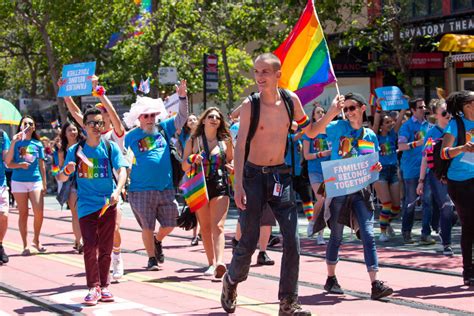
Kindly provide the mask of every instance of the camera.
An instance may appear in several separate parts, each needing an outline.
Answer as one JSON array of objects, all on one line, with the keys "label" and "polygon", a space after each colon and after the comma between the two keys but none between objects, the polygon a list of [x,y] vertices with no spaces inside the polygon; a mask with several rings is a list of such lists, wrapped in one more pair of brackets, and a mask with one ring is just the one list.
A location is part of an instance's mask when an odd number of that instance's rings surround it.
[{"label": "camera", "polygon": [[220,191],[226,189],[226,185],[227,185],[225,177],[222,170],[220,169],[219,168],[216,172],[211,175],[210,180],[215,183],[216,189]]}]

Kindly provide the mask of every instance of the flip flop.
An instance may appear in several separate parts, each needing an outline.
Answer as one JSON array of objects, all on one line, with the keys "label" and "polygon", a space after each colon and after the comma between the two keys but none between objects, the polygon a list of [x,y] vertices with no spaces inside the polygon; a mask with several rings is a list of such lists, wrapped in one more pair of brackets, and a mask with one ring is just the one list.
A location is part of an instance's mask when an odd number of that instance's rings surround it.
[{"label": "flip flop", "polygon": [[22,252],[21,255],[24,256],[30,256],[31,254],[30,250],[29,248],[25,248]]},{"label": "flip flop", "polygon": [[32,247],[36,249],[39,253],[43,253],[46,252],[46,248],[45,248],[42,246],[39,247],[39,246],[35,244],[31,244]]}]

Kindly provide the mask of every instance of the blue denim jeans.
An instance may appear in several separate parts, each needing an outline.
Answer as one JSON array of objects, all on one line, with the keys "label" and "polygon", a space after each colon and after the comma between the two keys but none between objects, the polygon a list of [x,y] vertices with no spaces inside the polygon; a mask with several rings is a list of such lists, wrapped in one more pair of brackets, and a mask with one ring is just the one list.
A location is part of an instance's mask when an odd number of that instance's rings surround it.
[{"label": "blue denim jeans", "polygon": [[453,215],[453,203],[448,194],[447,185],[439,181],[431,171],[426,176],[424,186],[424,191],[429,190],[434,201],[433,208],[433,219],[427,219],[430,223],[431,221],[433,229],[440,228],[440,235],[444,246],[451,244],[451,235]]},{"label": "blue denim jeans", "polygon": [[[291,174],[283,174],[276,171],[264,173],[262,168],[247,162],[244,168],[243,179],[243,187],[246,193],[247,200],[246,209],[240,213],[240,223],[242,235],[235,249],[228,273],[232,281],[241,282],[247,279],[252,256],[257,246],[260,229],[260,222],[265,203],[269,205],[278,221],[283,238],[283,252],[278,296],[280,300],[298,293],[297,287],[299,272],[300,244],[297,226],[297,209],[292,183]],[[282,185],[282,196],[273,196],[276,180]]]},{"label": "blue denim jeans", "polygon": [[[402,232],[405,233],[411,232],[413,227],[414,219],[415,203],[414,203],[417,198],[416,190],[418,183],[419,178],[415,178],[411,179],[404,179],[404,190],[405,194],[402,209],[403,213],[402,222]],[[422,208],[423,212],[422,227],[422,232],[421,232],[423,236],[428,236],[431,234],[431,230],[430,223],[431,225],[432,203],[432,197],[431,193],[430,188],[426,188],[422,198]],[[411,205],[409,208],[409,203]]]},{"label": "blue denim jeans", "polygon": [[374,212],[368,209],[366,203],[360,193],[352,193],[354,194],[332,198],[330,209],[331,216],[329,220],[329,225],[331,232],[326,251],[326,260],[327,264],[333,265],[337,263],[339,259],[338,252],[342,241],[344,225],[339,223],[338,222],[339,215],[348,197],[352,196],[352,207],[355,212],[356,217],[360,227],[360,231],[364,252],[364,258],[368,271],[378,271],[378,261],[373,230],[374,222]]}]

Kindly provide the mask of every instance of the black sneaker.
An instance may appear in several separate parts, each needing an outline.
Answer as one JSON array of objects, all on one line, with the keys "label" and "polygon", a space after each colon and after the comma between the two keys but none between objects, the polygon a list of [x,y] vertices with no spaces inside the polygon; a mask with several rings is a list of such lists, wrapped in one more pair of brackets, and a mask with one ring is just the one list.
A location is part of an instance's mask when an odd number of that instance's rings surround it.
[{"label": "black sneaker", "polygon": [[328,276],[326,283],[324,286],[324,288],[328,293],[335,294],[344,294],[344,292],[338,282],[336,276]]},{"label": "black sneaker", "polygon": [[199,244],[199,240],[197,236],[195,237],[193,237],[191,241],[191,246],[197,246]]},{"label": "black sneaker", "polygon": [[274,235],[270,235],[269,241],[268,243],[268,247],[273,247],[278,244],[280,243],[280,239],[279,237]]},{"label": "black sneaker", "polygon": [[1,264],[6,263],[8,263],[9,262],[9,258],[5,252],[4,247],[3,249],[3,245],[0,245],[0,260]]},{"label": "black sneaker", "polygon": [[147,270],[150,271],[158,271],[159,269],[158,263],[156,258],[154,257],[150,257],[148,261]]},{"label": "black sneaker", "polygon": [[273,265],[275,264],[274,260],[273,260],[268,256],[266,252],[262,251],[258,253],[257,264],[260,265]]},{"label": "black sneaker", "polygon": [[230,283],[228,274],[226,273],[223,278],[223,286],[221,296],[221,305],[226,312],[229,313],[234,313],[236,308],[237,290],[236,292],[237,286],[237,282],[236,284],[232,284]]},{"label": "black sneaker", "polygon": [[393,293],[393,289],[385,285],[384,282],[380,281],[381,280],[377,280],[373,282],[372,281],[371,299],[376,300],[377,300],[390,295]]},{"label": "black sneaker", "polygon": [[155,256],[156,258],[160,264],[163,264],[165,259],[164,256],[162,248],[162,242],[155,239],[155,243],[154,241],[155,247]]},{"label": "black sneaker", "polygon": [[279,316],[293,315],[302,316],[310,316],[311,312],[307,310],[303,310],[298,301],[296,296],[288,296],[290,297],[283,298],[280,302],[279,312]]},{"label": "black sneaker", "polygon": [[474,280],[474,276],[471,276],[471,270],[468,270],[464,269],[463,272],[463,281],[464,285],[471,286],[469,285],[474,285],[474,281],[473,283],[471,283],[471,279],[473,282]]}]

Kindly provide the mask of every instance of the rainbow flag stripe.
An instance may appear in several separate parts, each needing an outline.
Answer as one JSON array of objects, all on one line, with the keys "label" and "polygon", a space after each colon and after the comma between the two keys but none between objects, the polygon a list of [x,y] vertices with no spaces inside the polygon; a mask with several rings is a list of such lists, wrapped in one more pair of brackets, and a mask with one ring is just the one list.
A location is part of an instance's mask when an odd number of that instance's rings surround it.
[{"label": "rainbow flag stripe", "polygon": [[207,204],[209,201],[203,169],[201,164],[200,172],[189,172],[186,174],[186,178],[185,182],[181,185],[180,189],[183,191],[183,195],[187,204],[192,212],[195,212]]},{"label": "rainbow flag stripe", "polygon": [[60,169],[59,166],[52,164],[51,168],[51,172],[53,176],[55,176],[59,173]]},{"label": "rainbow flag stripe", "polygon": [[370,94],[369,105],[376,105],[376,98],[374,94],[372,93]]},{"label": "rainbow flag stripe", "polygon": [[282,88],[285,88],[295,92],[299,97],[303,105],[311,101],[321,94],[325,86],[336,81],[326,40],[314,6],[313,0],[308,0],[307,4],[297,23],[291,32],[282,44],[278,47],[274,53],[279,57],[282,64],[282,74],[279,84]]},{"label": "rainbow flag stripe", "polygon": [[314,211],[313,203],[310,201],[311,202],[303,203],[303,209],[304,213],[307,218],[308,221],[311,221],[313,219]]},{"label": "rainbow flag stripe", "polygon": [[371,142],[364,140],[360,139],[362,140],[358,140],[358,145],[359,153],[362,154],[367,154],[374,153],[375,151],[375,146],[373,142]]}]

